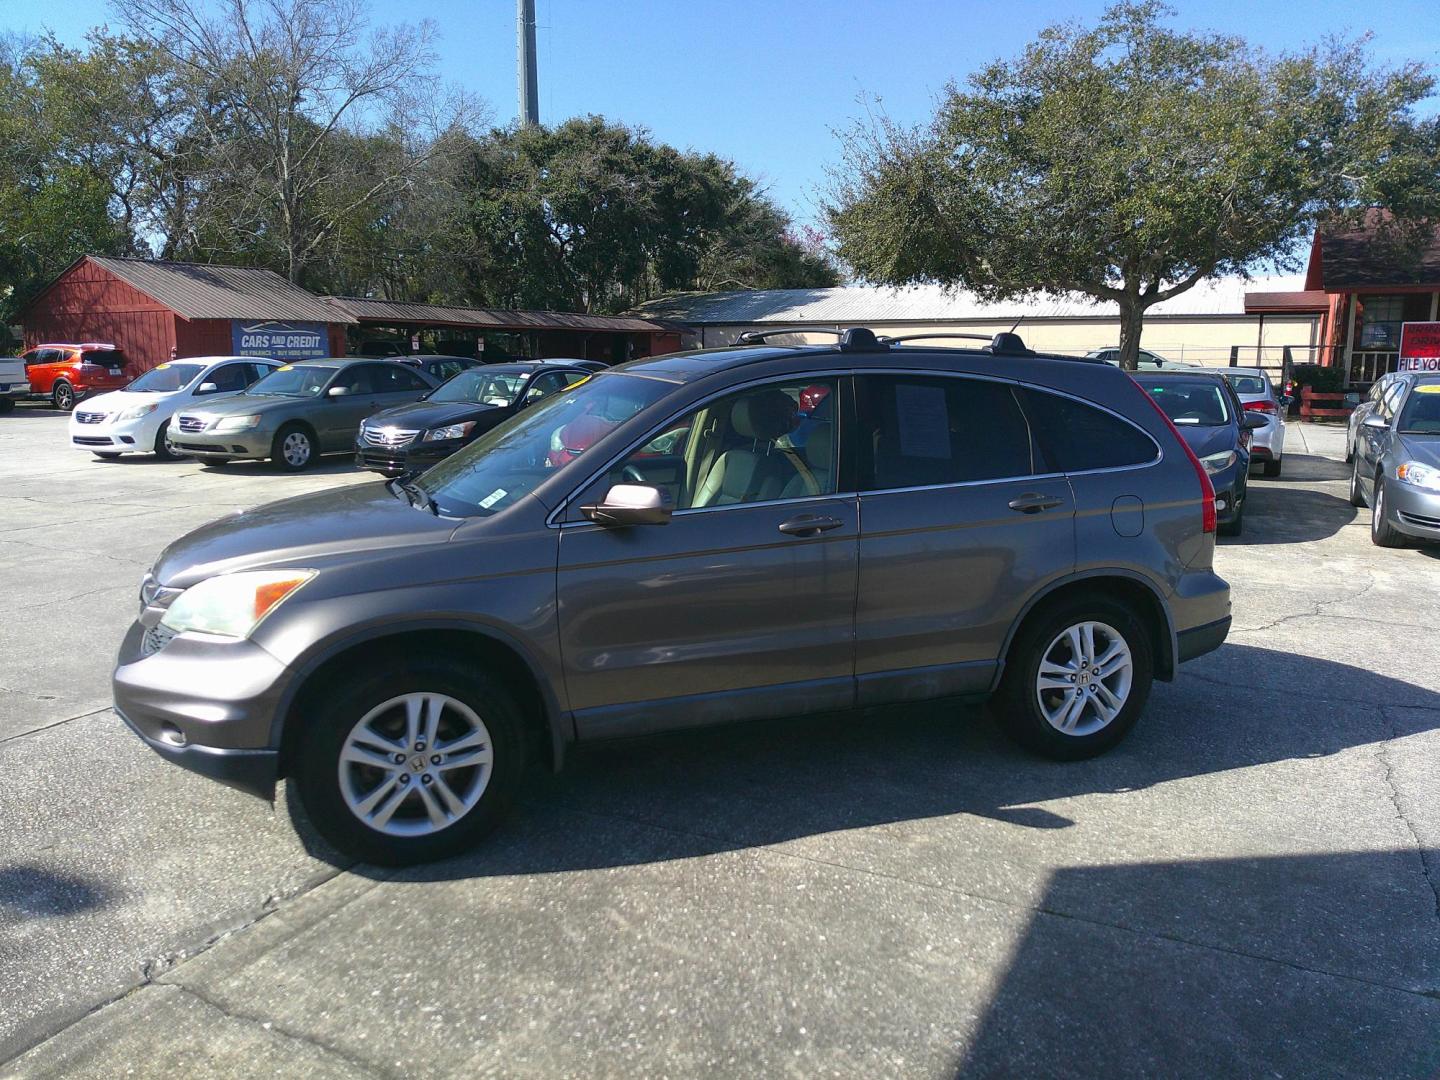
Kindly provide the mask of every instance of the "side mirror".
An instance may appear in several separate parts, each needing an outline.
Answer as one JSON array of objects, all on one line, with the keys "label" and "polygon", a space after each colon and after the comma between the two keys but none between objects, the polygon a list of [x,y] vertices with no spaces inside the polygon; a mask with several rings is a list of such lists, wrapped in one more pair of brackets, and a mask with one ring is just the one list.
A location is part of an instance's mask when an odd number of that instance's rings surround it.
[{"label": "side mirror", "polygon": [[202,383],[195,391],[195,395],[204,395],[216,393],[219,389],[215,382],[208,381]]},{"label": "side mirror", "polygon": [[601,503],[581,507],[580,511],[588,519],[604,526],[617,527],[636,525],[665,525],[671,521],[671,508],[665,494],[658,488],[646,485],[620,484],[611,487]]},{"label": "side mirror", "polygon": [[1247,413],[1242,420],[1242,429],[1249,431],[1253,431],[1266,426],[1268,422],[1265,416],[1254,413]]},{"label": "side mirror", "polygon": [[333,386],[327,390],[327,397],[333,398],[347,396],[352,392],[348,386]]},{"label": "side mirror", "polygon": [[1388,430],[1389,424],[1385,418],[1376,414],[1371,414],[1362,421],[1362,426],[1376,431],[1383,430]]}]

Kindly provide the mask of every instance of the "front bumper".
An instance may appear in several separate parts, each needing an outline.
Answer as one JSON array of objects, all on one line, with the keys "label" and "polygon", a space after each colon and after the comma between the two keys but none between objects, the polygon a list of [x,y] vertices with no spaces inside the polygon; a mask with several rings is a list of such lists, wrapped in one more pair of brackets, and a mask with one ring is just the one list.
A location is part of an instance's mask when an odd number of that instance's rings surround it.
[{"label": "front bumper", "polygon": [[188,433],[178,430],[178,426],[171,431],[170,442],[178,452],[200,459],[222,460],[268,459],[271,455],[274,432],[265,427],[235,432],[222,432],[206,431],[198,433]]},{"label": "front bumper", "polygon": [[1425,540],[1440,540],[1440,493],[1426,491],[1400,481],[1391,479],[1385,483],[1385,500],[1391,525],[1406,535]]},{"label": "front bumper", "polygon": [[75,448],[90,451],[152,451],[160,424],[165,419],[153,420],[153,414],[135,420],[82,424],[75,418],[76,414],[72,412],[69,424],[69,433],[71,444]]},{"label": "front bumper", "polygon": [[147,608],[125,637],[112,681],[115,710],[152,749],[179,765],[263,797],[271,797],[278,772],[277,711],[290,677],[287,667],[255,643],[188,634],[178,635],[158,650],[146,656],[143,645],[146,630],[158,621],[160,610]]},{"label": "front bumper", "polygon": [[419,472],[430,467],[461,449],[464,443],[458,440],[425,443],[418,438],[409,444],[399,447],[383,447],[357,441],[355,447],[355,462],[357,466],[391,477],[396,477],[408,472]]}]

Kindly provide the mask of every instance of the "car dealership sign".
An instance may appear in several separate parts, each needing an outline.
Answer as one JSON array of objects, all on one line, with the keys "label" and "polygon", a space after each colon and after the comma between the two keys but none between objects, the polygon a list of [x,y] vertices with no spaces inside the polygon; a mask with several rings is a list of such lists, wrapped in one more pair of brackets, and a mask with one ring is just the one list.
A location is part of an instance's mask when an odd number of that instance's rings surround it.
[{"label": "car dealership sign", "polygon": [[297,360],[330,356],[327,327],[325,323],[232,320],[232,348],[235,355],[262,356],[285,360]]},{"label": "car dealership sign", "polygon": [[1440,322],[1407,322],[1402,325],[1397,371],[1409,371],[1440,372]]}]

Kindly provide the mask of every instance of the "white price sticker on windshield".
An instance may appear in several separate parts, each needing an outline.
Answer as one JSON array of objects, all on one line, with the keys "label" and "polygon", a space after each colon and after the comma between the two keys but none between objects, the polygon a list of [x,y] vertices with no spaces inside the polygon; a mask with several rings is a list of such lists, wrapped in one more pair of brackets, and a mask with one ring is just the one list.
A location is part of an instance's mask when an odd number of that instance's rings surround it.
[{"label": "white price sticker on windshield", "polygon": [[505,489],[497,489],[478,503],[479,507],[483,509],[488,509],[496,503],[503,499],[508,493]]}]

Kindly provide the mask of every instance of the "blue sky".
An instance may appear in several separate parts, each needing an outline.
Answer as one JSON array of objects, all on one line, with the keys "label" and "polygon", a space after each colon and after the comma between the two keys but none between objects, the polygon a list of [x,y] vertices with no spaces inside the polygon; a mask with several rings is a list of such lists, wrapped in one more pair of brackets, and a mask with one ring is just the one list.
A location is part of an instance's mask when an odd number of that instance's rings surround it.
[{"label": "blue sky", "polygon": [[[541,113],[546,123],[590,112],[646,127],[673,145],[720,153],[766,184],[775,198],[802,222],[815,218],[815,191],[838,156],[835,132],[861,114],[860,99],[879,99],[889,116],[908,123],[925,119],[946,80],[959,79],[993,57],[1014,55],[1044,25],[1073,17],[1092,22],[1105,4],[1010,0],[999,3],[909,0],[537,0]],[[1374,33],[1373,54],[1384,63],[1440,59],[1440,15],[1432,0],[1391,0],[1383,4],[1209,0],[1176,3],[1178,25],[1240,34],[1269,49],[1296,48],[1330,34]],[[433,20],[440,30],[439,55],[444,74],[487,99],[500,123],[515,117],[514,0],[373,0],[375,21]],[[36,33],[50,27],[64,40],[79,43],[88,27],[114,19],[106,0],[0,0],[0,32]]]}]

